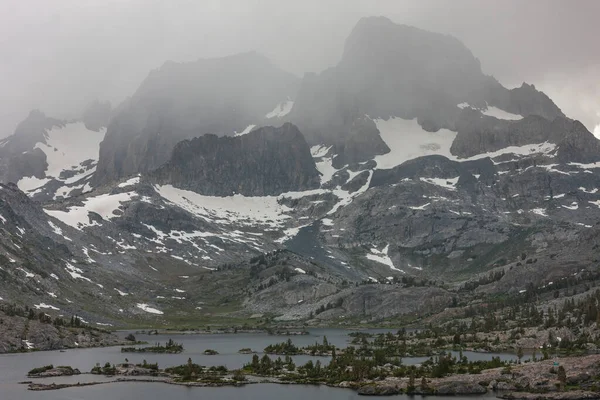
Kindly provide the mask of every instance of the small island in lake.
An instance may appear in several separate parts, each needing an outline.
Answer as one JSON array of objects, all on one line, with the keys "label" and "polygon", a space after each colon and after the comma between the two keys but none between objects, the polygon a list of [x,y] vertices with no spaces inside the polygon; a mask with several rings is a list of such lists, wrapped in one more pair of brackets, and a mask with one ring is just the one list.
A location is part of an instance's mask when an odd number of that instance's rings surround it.
[{"label": "small island in lake", "polygon": [[78,375],[81,373],[78,369],[67,366],[59,366],[55,367],[51,365],[35,368],[28,372],[27,377],[32,378],[45,378],[50,377],[67,376]]},{"label": "small island in lake", "polygon": [[125,347],[121,348],[121,353],[158,353],[175,354],[183,352],[183,345],[175,342],[171,339],[169,339],[164,346],[157,342],[154,346],[144,347]]}]

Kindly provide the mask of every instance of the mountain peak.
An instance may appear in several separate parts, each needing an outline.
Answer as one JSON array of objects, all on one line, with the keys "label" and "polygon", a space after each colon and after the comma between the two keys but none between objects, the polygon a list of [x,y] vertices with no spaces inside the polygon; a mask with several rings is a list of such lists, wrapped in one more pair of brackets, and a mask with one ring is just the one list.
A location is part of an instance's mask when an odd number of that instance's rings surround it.
[{"label": "mountain peak", "polygon": [[[448,67],[455,68],[459,67],[468,70],[472,73],[481,73],[480,63],[460,40],[452,36],[428,31],[404,24],[397,24],[385,17],[367,17],[360,20],[347,38],[343,55],[342,62],[351,62],[357,59],[365,58],[374,64],[382,65],[382,61],[393,61],[397,64],[412,64],[416,67],[433,68],[439,64],[439,68]],[[380,59],[378,63],[370,57],[376,57]]]}]

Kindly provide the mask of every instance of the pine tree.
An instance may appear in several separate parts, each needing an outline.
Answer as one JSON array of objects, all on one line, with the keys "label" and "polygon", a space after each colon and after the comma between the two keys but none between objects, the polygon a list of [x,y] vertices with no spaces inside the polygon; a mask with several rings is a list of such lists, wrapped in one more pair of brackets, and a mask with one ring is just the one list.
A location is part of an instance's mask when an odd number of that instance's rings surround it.
[{"label": "pine tree", "polygon": [[410,371],[409,380],[407,387],[407,393],[413,393],[415,389],[415,374],[414,367],[411,367]]},{"label": "pine tree", "polygon": [[561,390],[564,390],[566,384],[566,380],[567,380],[565,368],[561,365],[559,367],[557,372],[558,378],[560,385]]}]

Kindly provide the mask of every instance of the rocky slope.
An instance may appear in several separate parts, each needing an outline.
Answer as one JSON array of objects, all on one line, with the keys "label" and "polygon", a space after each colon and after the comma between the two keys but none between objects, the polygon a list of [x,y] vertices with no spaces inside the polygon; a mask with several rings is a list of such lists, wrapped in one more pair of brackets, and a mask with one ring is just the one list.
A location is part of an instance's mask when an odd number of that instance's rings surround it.
[{"label": "rocky slope", "polygon": [[[101,329],[93,328],[81,324],[76,327],[58,325],[42,311],[33,312],[31,319],[19,313],[23,311],[10,306],[2,306],[0,310],[0,353],[17,352],[32,350],[54,350],[68,348],[82,348],[119,345],[123,342],[115,335]],[[43,321],[38,315],[49,319]]]}]

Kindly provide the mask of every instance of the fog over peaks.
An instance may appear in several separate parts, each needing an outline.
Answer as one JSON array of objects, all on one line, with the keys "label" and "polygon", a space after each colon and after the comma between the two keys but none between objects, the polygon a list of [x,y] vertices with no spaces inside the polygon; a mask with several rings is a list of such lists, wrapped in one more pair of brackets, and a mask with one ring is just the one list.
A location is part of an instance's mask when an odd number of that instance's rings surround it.
[{"label": "fog over peaks", "polygon": [[0,98],[0,136],[8,136],[34,107],[58,118],[69,118],[81,115],[88,104],[96,99],[109,101],[115,106],[132,94],[149,73],[169,60],[179,62],[230,55],[254,50],[268,57],[274,64],[300,77],[307,71],[319,72],[338,63],[344,50],[344,42],[360,18],[367,16],[385,16],[398,23],[455,36],[479,59],[483,72],[496,78],[505,85],[516,88],[526,81],[547,93],[568,116],[579,119],[590,129],[600,134],[600,56],[594,39],[600,35],[600,28],[595,20],[600,11],[600,3],[593,0],[580,0],[575,7],[572,2],[555,0],[484,2],[473,0],[440,1],[394,0],[342,0],[287,2],[270,0],[174,1],[142,0],[56,0],[51,2],[40,0],[4,0],[0,7],[0,74],[3,94]]}]

